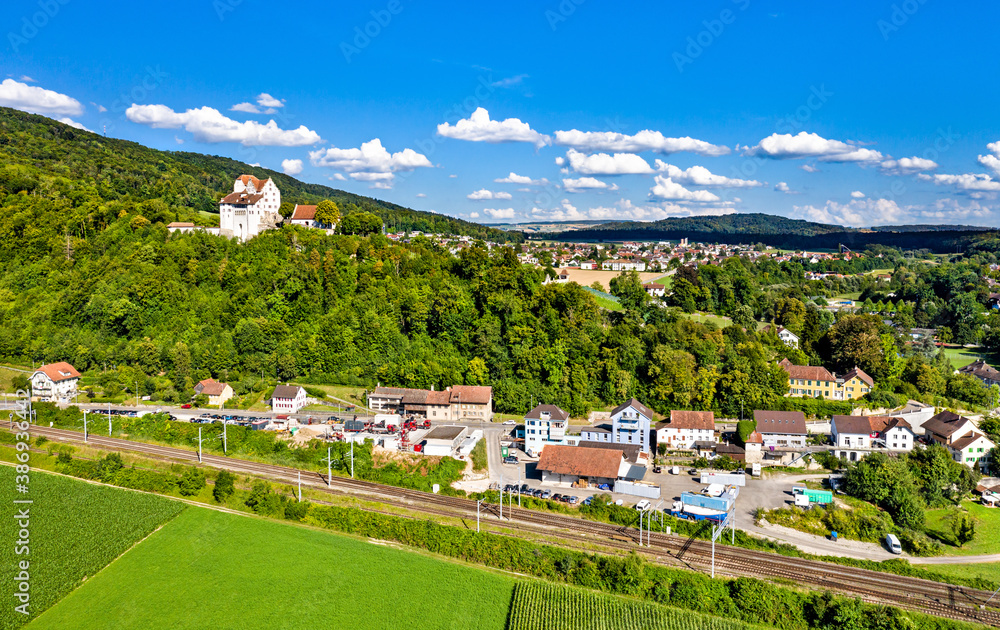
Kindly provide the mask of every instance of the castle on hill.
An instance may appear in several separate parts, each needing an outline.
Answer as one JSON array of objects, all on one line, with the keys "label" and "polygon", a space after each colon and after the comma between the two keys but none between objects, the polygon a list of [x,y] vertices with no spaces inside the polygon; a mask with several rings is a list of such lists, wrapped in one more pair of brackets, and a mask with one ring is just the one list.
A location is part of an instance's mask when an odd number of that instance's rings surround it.
[{"label": "castle on hill", "polygon": [[220,222],[220,234],[230,238],[234,237],[243,242],[269,229],[274,229],[281,220],[280,210],[281,200],[280,191],[271,178],[262,180],[250,175],[243,174],[234,181],[233,192],[227,195],[219,202]]}]

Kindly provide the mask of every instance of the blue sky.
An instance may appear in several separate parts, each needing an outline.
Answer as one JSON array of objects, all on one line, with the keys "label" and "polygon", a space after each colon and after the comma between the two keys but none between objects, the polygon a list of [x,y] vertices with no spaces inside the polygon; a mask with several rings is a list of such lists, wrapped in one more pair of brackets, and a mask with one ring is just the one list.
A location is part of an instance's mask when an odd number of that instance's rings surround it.
[{"label": "blue sky", "polygon": [[354,192],[482,222],[658,218],[736,212],[762,212],[856,226],[913,223],[1000,225],[1000,127],[996,113],[1000,92],[1000,58],[994,50],[1000,7],[996,2],[943,3],[933,0],[831,4],[728,0],[691,3],[635,2],[623,6],[597,0],[448,4],[397,0],[347,3],[305,2],[274,4],[251,0],[205,0],[164,3],[84,3],[77,0],[7,0],[0,57],[0,104],[33,111],[157,148],[225,155]]}]

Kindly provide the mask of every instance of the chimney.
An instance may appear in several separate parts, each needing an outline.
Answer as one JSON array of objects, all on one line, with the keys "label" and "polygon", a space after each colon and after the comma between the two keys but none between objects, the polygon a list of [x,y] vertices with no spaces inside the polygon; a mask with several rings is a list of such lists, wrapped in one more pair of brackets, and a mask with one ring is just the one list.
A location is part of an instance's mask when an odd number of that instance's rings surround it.
[{"label": "chimney", "polygon": [[432,384],[431,389],[432,392],[435,391],[435,385]]}]

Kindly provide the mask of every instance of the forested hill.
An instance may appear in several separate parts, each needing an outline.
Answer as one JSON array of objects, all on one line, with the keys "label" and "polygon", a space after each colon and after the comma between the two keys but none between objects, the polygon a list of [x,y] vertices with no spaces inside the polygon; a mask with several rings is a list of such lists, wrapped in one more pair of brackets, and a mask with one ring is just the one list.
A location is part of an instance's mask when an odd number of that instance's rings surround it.
[{"label": "forested hill", "polygon": [[687,238],[693,241],[728,243],[759,243],[787,249],[837,249],[840,244],[858,250],[870,245],[886,245],[909,249],[928,249],[942,254],[962,250],[986,237],[995,237],[997,230],[964,226],[890,226],[865,230],[812,222],[759,213],[716,216],[671,218],[649,223],[637,222],[623,222],[604,224],[594,228],[546,235],[548,239],[570,241],[674,240]]},{"label": "forested hill", "polygon": [[[72,127],[45,117],[0,107],[0,192],[24,193],[53,200],[53,208],[100,206],[113,202],[126,205],[152,222],[191,221],[205,225],[217,224],[218,200],[232,190],[234,178],[244,173],[274,179],[282,194],[282,202],[309,204],[328,198],[337,202],[343,213],[359,210],[377,214],[390,229],[466,235],[503,242],[521,239],[521,234],[507,232],[431,212],[417,211],[391,203],[320,185],[304,183],[284,174],[224,157],[185,152],[158,151],[130,141],[108,138]],[[85,223],[71,221],[68,231],[82,237]]]}]

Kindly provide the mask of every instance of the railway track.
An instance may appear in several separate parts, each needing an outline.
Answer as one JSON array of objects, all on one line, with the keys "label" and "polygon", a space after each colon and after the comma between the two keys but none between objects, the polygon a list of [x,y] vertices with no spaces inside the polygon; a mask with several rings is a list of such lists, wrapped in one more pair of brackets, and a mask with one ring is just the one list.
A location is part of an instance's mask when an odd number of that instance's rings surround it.
[{"label": "railway track", "polygon": [[[979,608],[991,594],[981,590],[776,554],[718,545],[715,552],[715,566],[718,573],[735,577],[744,576],[772,579],[777,578],[858,597],[870,603],[887,604],[949,618],[1000,627],[1000,611]],[[711,565],[711,546],[709,542],[652,532],[643,548],[615,539],[625,535],[637,541],[638,537],[635,529],[562,515],[504,506],[505,527],[576,543],[589,543],[623,551],[640,551],[663,564],[703,570]],[[366,496],[401,507],[443,516],[476,517],[476,500],[451,497],[342,477],[333,477],[329,487],[325,476],[316,472],[213,455],[203,455],[201,464],[235,472],[265,477],[283,483],[294,485],[299,482],[312,489],[339,495]],[[89,435],[88,444],[100,448],[129,451],[154,457],[197,463],[198,455],[193,451],[101,436]],[[33,425],[32,433],[62,442],[83,443],[83,437],[79,432]]]}]

